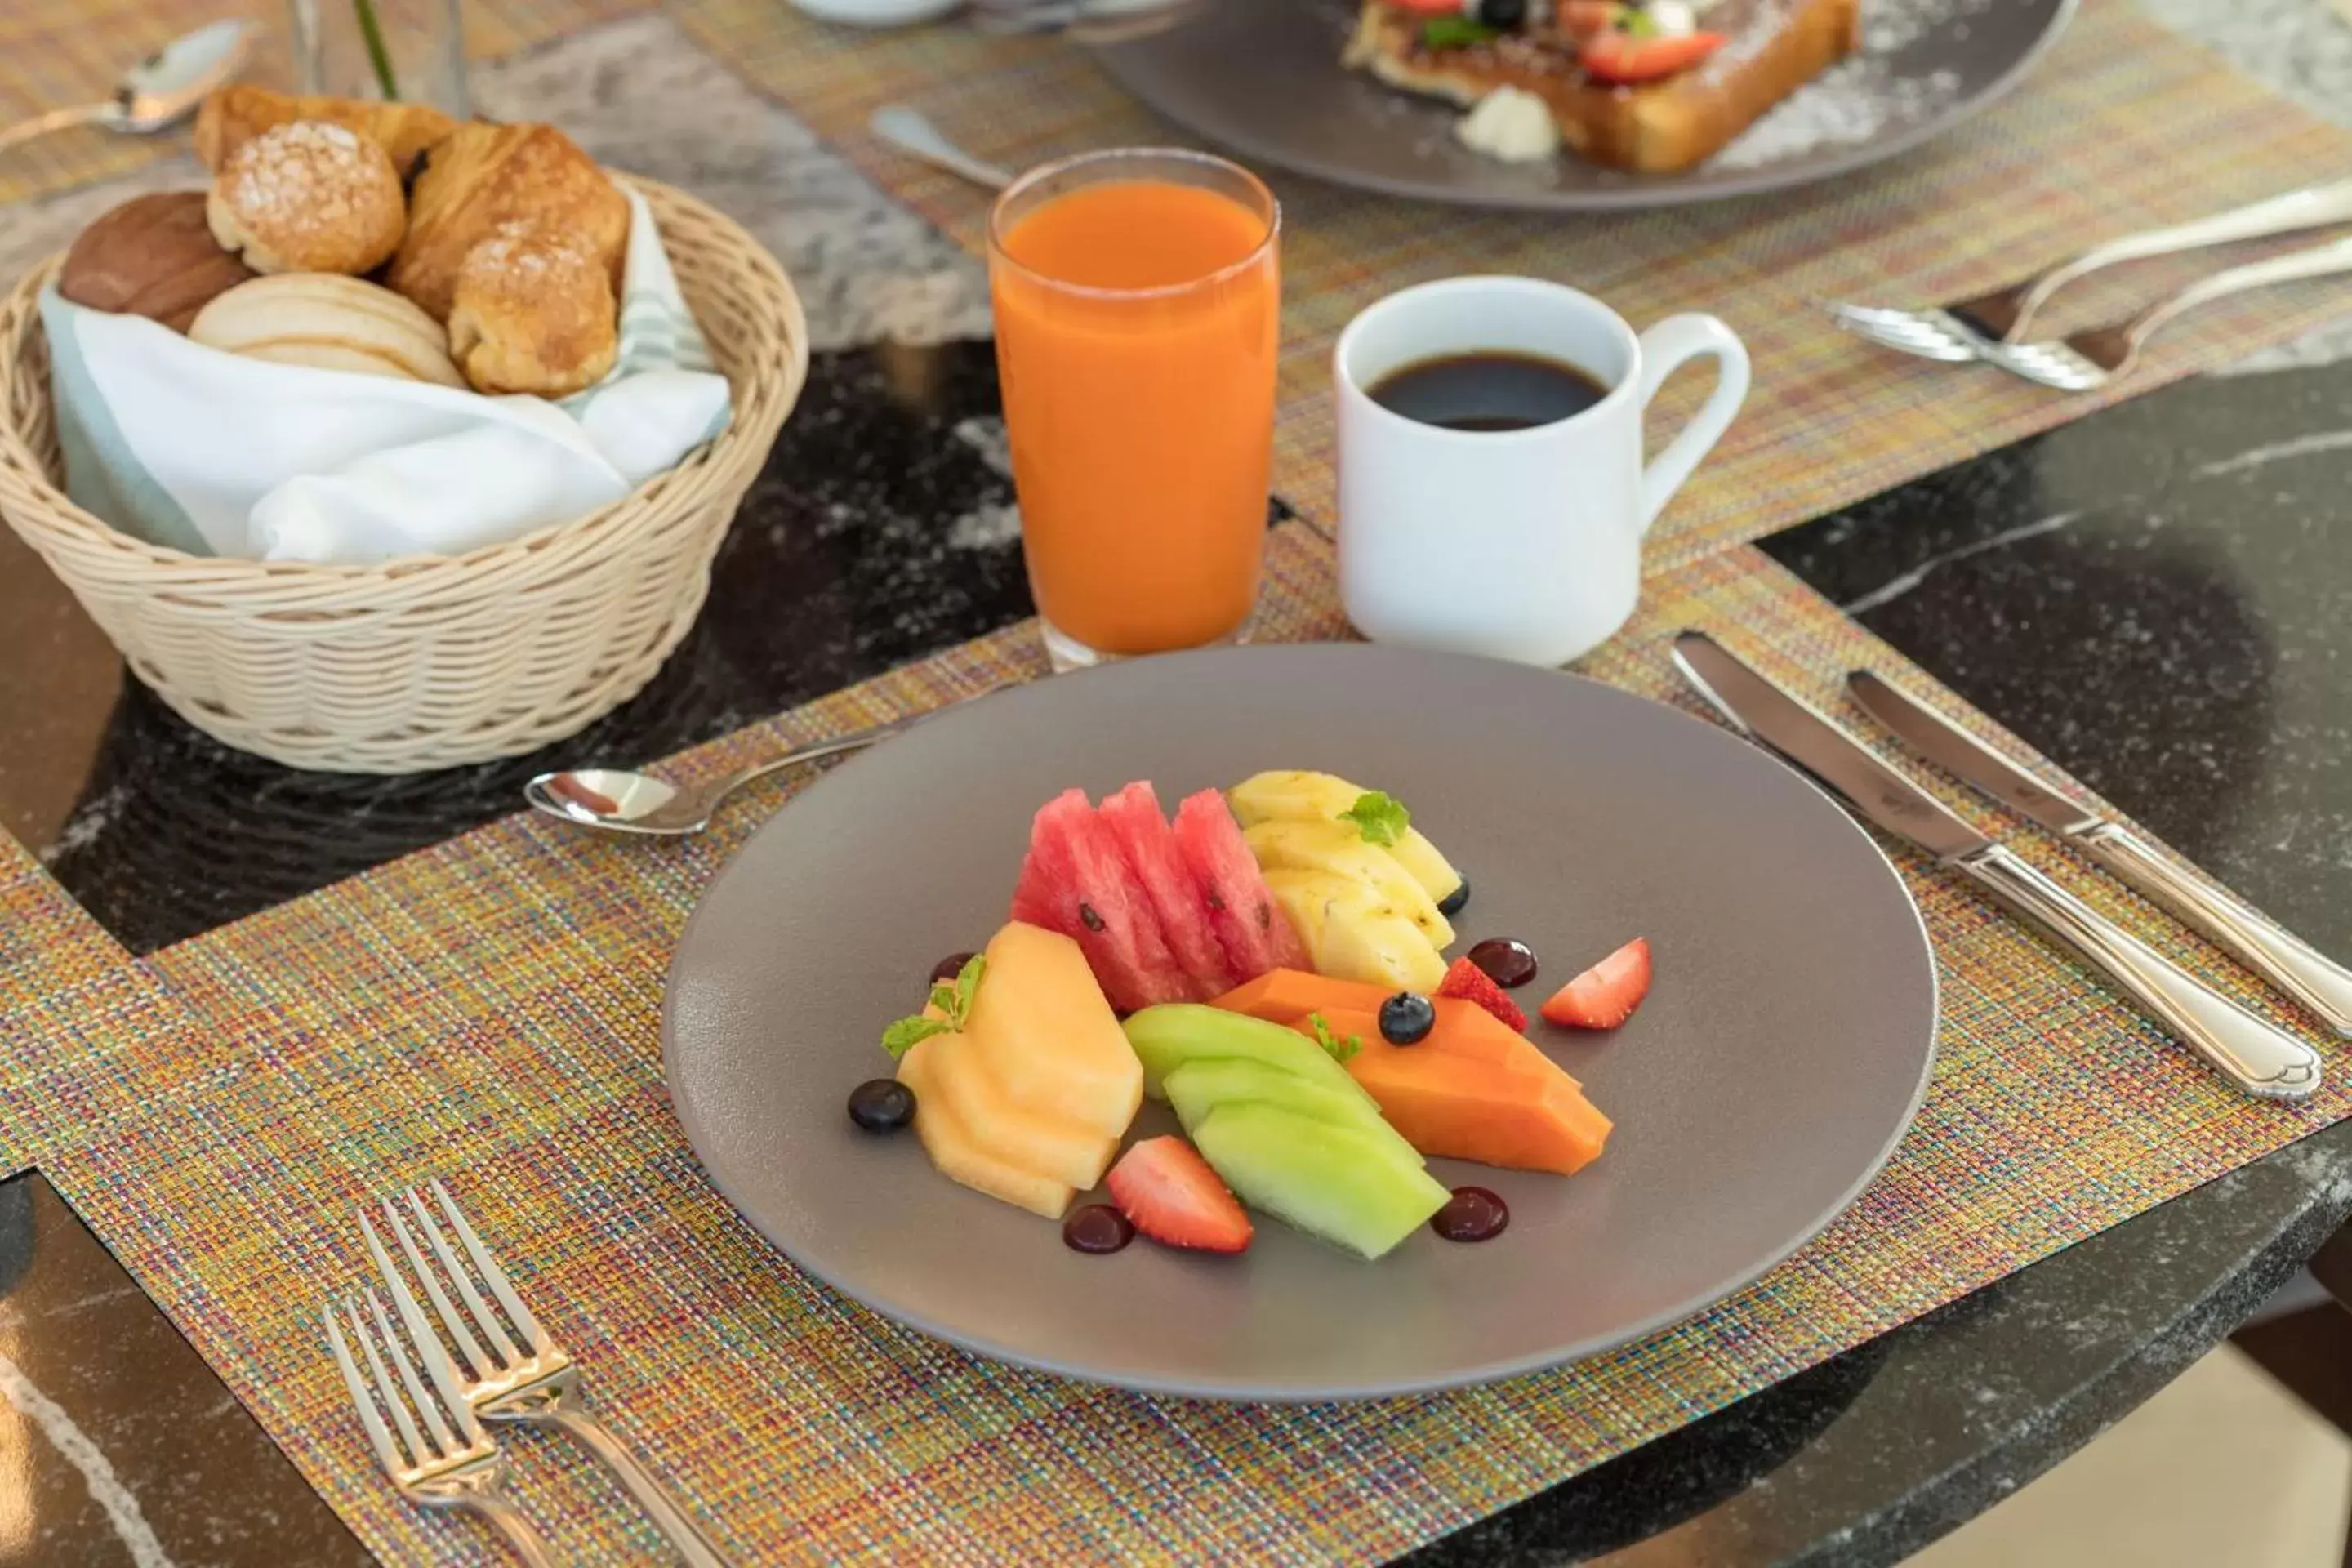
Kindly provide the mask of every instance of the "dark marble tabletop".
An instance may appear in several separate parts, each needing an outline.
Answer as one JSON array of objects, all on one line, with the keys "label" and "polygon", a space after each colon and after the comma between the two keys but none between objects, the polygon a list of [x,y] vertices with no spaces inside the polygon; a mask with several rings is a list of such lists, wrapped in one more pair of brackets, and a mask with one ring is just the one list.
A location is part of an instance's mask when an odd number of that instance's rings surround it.
[{"label": "dark marble tabletop", "polygon": [[[523,777],[551,764],[656,757],[1028,614],[978,278],[968,258],[885,200],[657,18],[622,24],[489,74],[486,101],[564,121],[609,159],[712,194],[782,255],[809,296],[820,352],[808,386],[718,560],[710,601],[693,634],[646,692],[586,733],[529,759],[402,780],[298,773],[228,751],[182,723],[141,689],[14,538],[0,538],[0,824],[36,849],[73,895],[134,951],[152,951],[506,813]],[[1766,549],[1870,628],[2325,948],[2352,952],[2352,521],[2337,499],[2352,478],[2352,346],[2317,337],[2235,374],[2182,384],[1779,535]],[[1990,1506],[2146,1397],[2252,1313],[2352,1209],[2352,1127],[2339,1126],[1423,1551],[1416,1563],[1887,1563]],[[185,1562],[354,1558],[358,1547],[37,1177],[0,1186],[0,1418],[13,1409],[54,1450],[0,1496],[0,1562],[132,1561],[143,1530]],[[0,247],[43,245],[142,184],[184,184],[168,172],[52,201]],[[139,1409],[186,1412],[212,1422],[197,1487],[184,1457],[139,1435]],[[74,1430],[103,1450],[130,1510],[68,1483]],[[2194,19],[2195,0],[2150,0],[2170,20]],[[144,1349],[104,1358],[86,1347],[121,1340]]]}]

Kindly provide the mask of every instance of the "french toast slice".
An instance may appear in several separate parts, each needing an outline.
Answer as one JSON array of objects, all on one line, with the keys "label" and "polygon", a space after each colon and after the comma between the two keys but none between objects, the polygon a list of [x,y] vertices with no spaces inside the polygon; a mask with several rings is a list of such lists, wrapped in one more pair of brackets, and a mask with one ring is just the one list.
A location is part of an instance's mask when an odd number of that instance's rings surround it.
[{"label": "french toast slice", "polygon": [[1627,87],[1592,81],[1579,66],[1573,47],[1562,42],[1513,34],[1464,47],[1431,47],[1423,41],[1423,16],[1379,0],[1365,0],[1342,62],[1391,86],[1469,107],[1497,88],[1508,86],[1534,93],[1547,103],[1568,147],[1594,163],[1634,172],[1662,174],[1686,169],[1715,154],[1772,108],[1853,49],[1858,43],[1859,0],[1720,0],[1705,12],[1704,26],[1728,35],[1729,41],[1698,66],[1661,81]]}]

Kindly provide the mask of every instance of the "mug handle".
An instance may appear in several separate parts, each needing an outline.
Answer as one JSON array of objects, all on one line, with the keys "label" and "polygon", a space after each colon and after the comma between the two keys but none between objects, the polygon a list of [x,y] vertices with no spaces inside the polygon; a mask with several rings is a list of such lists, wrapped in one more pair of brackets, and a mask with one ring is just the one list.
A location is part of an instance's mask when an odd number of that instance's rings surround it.
[{"label": "mug handle", "polygon": [[1718,383],[1705,404],[1643,472],[1641,530],[1645,534],[1664,509],[1724,434],[1744,401],[1750,385],[1751,364],[1745,344],[1727,324],[1710,314],[1685,314],[1668,318],[1639,334],[1643,364],[1638,396],[1644,414],[1665,380],[1692,359],[1710,356],[1718,362]]}]

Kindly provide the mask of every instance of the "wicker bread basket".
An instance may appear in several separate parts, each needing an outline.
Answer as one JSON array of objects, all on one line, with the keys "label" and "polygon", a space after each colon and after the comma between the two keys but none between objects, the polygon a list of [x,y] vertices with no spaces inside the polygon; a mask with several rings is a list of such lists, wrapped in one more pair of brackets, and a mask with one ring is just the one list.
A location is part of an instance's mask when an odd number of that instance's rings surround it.
[{"label": "wicker bread basket", "polygon": [[682,193],[646,180],[630,181],[649,203],[681,288],[733,389],[733,423],[713,442],[613,506],[514,541],[455,556],[407,558],[369,566],[336,566],[194,556],[125,536],[72,503],[64,492],[37,299],[63,259],[52,258],[0,301],[0,513],[63,580],[145,683],[189,721],[228,743],[299,768],[400,773],[520,753],[574,732],[639,691],[687,631],[704,599],[712,555],[804,382],[809,354],[802,305],[778,263],[733,221]]}]

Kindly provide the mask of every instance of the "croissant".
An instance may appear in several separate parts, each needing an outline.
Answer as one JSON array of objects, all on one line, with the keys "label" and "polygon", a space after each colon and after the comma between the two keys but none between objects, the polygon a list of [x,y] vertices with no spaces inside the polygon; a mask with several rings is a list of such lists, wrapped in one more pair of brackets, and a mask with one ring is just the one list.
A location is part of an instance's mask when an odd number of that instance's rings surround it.
[{"label": "croissant", "polygon": [[341,125],[372,140],[385,149],[399,174],[405,178],[425,149],[449,136],[458,126],[450,117],[430,105],[381,102],[321,96],[294,96],[254,86],[232,85],[210,93],[201,106],[194,132],[195,150],[206,167],[216,172],[245,142],[278,125],[298,121],[319,121]]},{"label": "croissant", "polygon": [[408,229],[386,275],[385,282],[445,323],[451,311],[458,271],[470,249],[510,223],[575,237],[602,263],[617,289],[627,240],[631,212],[627,199],[582,150],[556,129],[543,124],[497,125],[471,121],[433,148],[412,188]]}]

